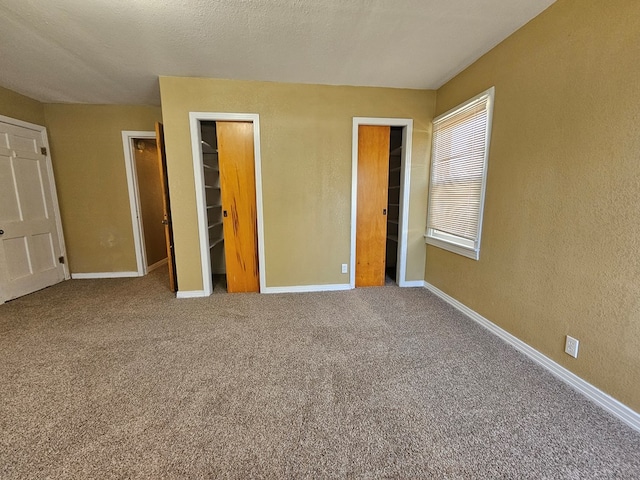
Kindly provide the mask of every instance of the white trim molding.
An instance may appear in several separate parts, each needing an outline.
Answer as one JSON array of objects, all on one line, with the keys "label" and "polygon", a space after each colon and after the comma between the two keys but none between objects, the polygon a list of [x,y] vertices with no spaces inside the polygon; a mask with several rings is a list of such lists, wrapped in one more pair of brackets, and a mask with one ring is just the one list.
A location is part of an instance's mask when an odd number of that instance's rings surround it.
[{"label": "white trim molding", "polygon": [[135,157],[133,139],[156,139],[156,133],[149,131],[122,131],[122,138],[127,180],[133,236],[138,274],[142,276],[148,273],[144,239],[144,232],[142,220],[138,182],[135,164]]},{"label": "white trim molding", "polygon": [[206,199],[204,191],[203,161],[202,154],[200,121],[241,121],[253,123],[255,176],[258,248],[258,256],[260,292],[264,292],[266,288],[264,233],[261,162],[260,127],[259,114],[238,113],[189,112],[189,118],[196,197],[196,202],[200,243],[200,250],[203,288],[204,296],[212,295],[213,287],[208,240],[206,209]]},{"label": "white trim molding", "polygon": [[331,291],[338,291],[351,290],[352,288],[350,284],[323,284],[319,285],[305,285],[295,286],[273,287],[267,287],[261,292],[269,294],[290,293],[318,292]]},{"label": "white trim molding", "polygon": [[503,329],[452,297],[425,281],[424,287],[457,309],[471,319],[522,353],[576,390],[632,428],[640,432],[640,414],[581,378],[532,347]]},{"label": "white trim molding", "polygon": [[122,278],[137,277],[142,276],[136,271],[125,271],[121,272],[104,272],[82,273],[71,273],[71,279],[95,279],[118,278]]},{"label": "white trim molding", "polygon": [[396,283],[401,287],[414,286],[406,278],[407,249],[408,237],[409,209],[413,128],[413,119],[402,118],[357,117],[353,117],[352,138],[352,177],[351,200],[351,238],[350,271],[350,287],[355,289],[356,251],[356,229],[358,174],[358,126],[363,125],[371,125],[397,127],[403,127],[401,167],[400,200],[399,224],[398,229],[399,233],[398,244]]},{"label": "white trim molding", "polygon": [[204,290],[196,290],[192,291],[180,291],[176,292],[176,298],[181,299],[195,298],[208,297],[211,293],[207,294]]}]

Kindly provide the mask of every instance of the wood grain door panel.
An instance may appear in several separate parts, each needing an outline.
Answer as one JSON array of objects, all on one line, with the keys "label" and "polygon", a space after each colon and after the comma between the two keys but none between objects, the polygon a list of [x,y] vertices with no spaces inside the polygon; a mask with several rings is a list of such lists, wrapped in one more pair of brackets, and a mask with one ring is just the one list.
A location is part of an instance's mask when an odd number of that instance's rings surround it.
[{"label": "wood grain door panel", "polygon": [[373,286],[383,286],[385,282],[385,265],[387,220],[386,213],[388,201],[388,173],[390,130],[390,126],[374,126],[360,125],[358,129],[358,162],[357,185],[356,242],[356,262],[355,283],[356,287]]},{"label": "wood grain door panel", "polygon": [[225,122],[217,121],[216,126],[222,203],[225,259],[227,275],[227,289],[228,293],[245,292],[259,292],[259,272],[257,238],[257,218],[253,126],[252,122]]}]

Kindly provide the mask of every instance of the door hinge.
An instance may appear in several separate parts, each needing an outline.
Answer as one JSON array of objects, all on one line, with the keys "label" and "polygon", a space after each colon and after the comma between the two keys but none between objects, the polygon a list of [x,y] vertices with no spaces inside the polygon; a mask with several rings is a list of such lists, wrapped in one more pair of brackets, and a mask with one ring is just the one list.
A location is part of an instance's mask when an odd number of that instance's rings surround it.
[{"label": "door hinge", "polygon": [[60,256],[58,259],[60,264],[64,264],[65,263],[65,259],[64,256]]},{"label": "door hinge", "polygon": [[41,154],[46,155],[47,155],[47,148],[45,147],[41,147]]}]

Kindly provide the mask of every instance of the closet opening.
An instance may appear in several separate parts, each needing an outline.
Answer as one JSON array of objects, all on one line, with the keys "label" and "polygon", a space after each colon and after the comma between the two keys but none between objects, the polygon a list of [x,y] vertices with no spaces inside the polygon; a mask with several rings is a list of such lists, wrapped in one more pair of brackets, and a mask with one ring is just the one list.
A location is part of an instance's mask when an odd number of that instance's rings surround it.
[{"label": "closet opening", "polygon": [[220,175],[220,170],[216,129],[216,121],[204,121],[200,123],[202,164],[206,207],[206,214],[211,280],[214,293],[227,293],[224,241],[224,230]]},{"label": "closet opening", "polygon": [[401,287],[411,286],[415,283],[406,280],[409,200],[413,119],[365,117],[353,117],[352,179],[351,266],[350,287],[355,288],[372,286],[397,285]]},{"label": "closet opening", "polygon": [[400,200],[403,135],[404,127],[392,126],[390,130],[389,149],[388,174],[387,223],[385,267],[385,285],[397,285],[397,267],[399,236]]},{"label": "closet opening", "polygon": [[256,114],[190,112],[191,139],[197,204],[203,289],[189,296],[206,296],[216,293],[260,292],[264,287],[265,277],[259,266],[263,263],[264,247],[262,240],[262,223],[259,118]]}]

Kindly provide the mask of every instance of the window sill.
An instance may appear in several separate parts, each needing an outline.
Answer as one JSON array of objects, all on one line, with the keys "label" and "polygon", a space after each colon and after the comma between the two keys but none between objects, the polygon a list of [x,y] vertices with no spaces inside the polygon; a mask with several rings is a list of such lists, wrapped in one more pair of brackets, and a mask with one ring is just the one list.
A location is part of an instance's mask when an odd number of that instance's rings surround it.
[{"label": "window sill", "polygon": [[469,248],[454,244],[430,237],[425,234],[425,243],[434,246],[471,259],[475,260],[479,260],[479,251]]}]

